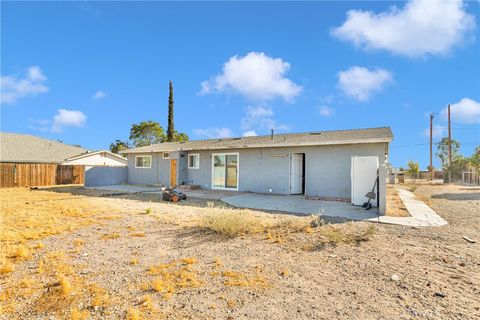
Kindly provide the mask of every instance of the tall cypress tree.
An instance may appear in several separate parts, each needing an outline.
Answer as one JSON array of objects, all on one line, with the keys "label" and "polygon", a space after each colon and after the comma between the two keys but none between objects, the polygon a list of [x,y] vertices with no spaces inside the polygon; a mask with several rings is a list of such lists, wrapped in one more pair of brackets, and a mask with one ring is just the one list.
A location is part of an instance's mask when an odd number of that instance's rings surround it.
[{"label": "tall cypress tree", "polygon": [[170,79],[169,86],[169,91],[168,112],[168,120],[167,137],[167,141],[170,142],[174,141],[174,132],[175,134],[174,125],[174,106],[173,89],[173,85],[171,80]]}]

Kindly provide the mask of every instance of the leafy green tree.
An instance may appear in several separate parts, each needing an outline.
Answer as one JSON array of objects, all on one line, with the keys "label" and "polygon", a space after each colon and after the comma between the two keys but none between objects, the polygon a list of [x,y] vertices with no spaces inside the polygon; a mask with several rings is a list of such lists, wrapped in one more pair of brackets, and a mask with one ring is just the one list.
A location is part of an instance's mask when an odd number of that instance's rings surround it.
[{"label": "leafy green tree", "polygon": [[406,172],[408,176],[409,176],[415,181],[418,176],[419,172],[419,163],[411,160],[409,160],[407,164],[408,165],[408,169]]},{"label": "leafy green tree", "polygon": [[468,163],[474,170],[477,174],[478,175],[480,175],[480,146],[477,146],[473,154],[469,159],[468,157]]},{"label": "leafy green tree", "polygon": [[189,140],[189,136],[185,133],[179,133],[176,131],[175,130],[174,137],[174,141],[180,142],[184,141],[188,141]]},{"label": "leafy green tree", "polygon": [[451,177],[451,181],[450,182],[456,181],[460,181],[462,178],[462,173],[468,166],[468,162],[467,158],[466,158],[461,155],[456,156],[458,157],[452,158],[452,164],[448,165],[446,169],[449,173]]},{"label": "leafy green tree", "polygon": [[170,81],[169,84],[169,89],[168,110],[168,119],[167,138],[167,142],[173,142],[175,137],[174,138],[175,133],[174,124],[174,105],[173,86],[172,81]]},{"label": "leafy green tree", "polygon": [[[449,164],[449,155],[448,157],[449,142],[448,138],[443,138],[437,145],[437,151],[436,156],[440,159],[442,164],[442,168],[446,170],[448,168]],[[452,162],[456,157],[460,156],[459,151],[460,147],[460,143],[457,141],[452,139],[451,142]]]},{"label": "leafy green tree", "polygon": [[120,151],[125,150],[129,148],[129,146],[128,142],[125,142],[117,139],[115,142],[110,144],[110,151],[113,153],[118,154],[119,152]]},{"label": "leafy green tree", "polygon": [[129,138],[133,143],[135,147],[140,147],[158,143],[165,141],[165,135],[164,130],[161,125],[157,122],[153,121],[144,121],[137,124],[132,124],[130,132],[130,136]]}]

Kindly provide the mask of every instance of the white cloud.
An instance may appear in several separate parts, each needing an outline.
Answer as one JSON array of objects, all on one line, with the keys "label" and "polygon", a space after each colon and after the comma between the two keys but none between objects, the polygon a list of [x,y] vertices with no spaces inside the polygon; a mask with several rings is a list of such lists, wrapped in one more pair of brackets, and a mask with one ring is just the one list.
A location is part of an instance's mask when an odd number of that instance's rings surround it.
[{"label": "white cloud", "polygon": [[267,101],[276,98],[281,98],[286,101],[290,101],[302,91],[303,88],[284,76],[290,68],[290,64],[284,61],[280,58],[273,58],[258,52],[251,52],[243,57],[237,55],[232,57],[224,64],[222,73],[215,76],[209,80],[201,83],[202,88],[199,94],[209,94],[215,92],[220,92],[231,91],[245,96],[249,99],[259,101]]},{"label": "white cloud", "polygon": [[1,96],[1,104],[14,104],[18,99],[29,96],[34,96],[40,93],[45,93],[49,91],[49,89],[45,84],[46,78],[43,74],[39,66],[32,66],[27,69],[26,74],[24,78],[20,78],[16,75],[3,76],[0,78]]},{"label": "white cloud", "polygon": [[83,112],[76,110],[59,109],[53,119],[52,132],[61,132],[63,128],[69,126],[78,127],[82,127],[85,125],[87,118]]},{"label": "white cloud", "polygon": [[249,130],[251,131],[247,131],[242,134],[243,137],[248,137],[257,136],[257,134],[255,130]]},{"label": "white cloud", "polygon": [[273,129],[286,131],[290,129],[288,125],[282,124],[278,124],[273,117],[274,113],[272,109],[268,106],[264,105],[254,107],[252,106],[248,106],[245,111],[245,116],[241,120],[241,126],[243,130],[247,130],[249,131],[255,128],[260,129],[268,130]]},{"label": "white cloud", "polygon": [[475,17],[467,13],[462,0],[436,1],[412,0],[400,9],[394,6],[387,11],[377,14],[371,11],[353,10],[348,11],[346,20],[340,27],[332,29],[332,35],[340,39],[353,42],[356,46],[368,49],[382,49],[398,54],[409,56],[438,55],[448,53],[454,46],[463,42],[469,32],[475,29]]},{"label": "white cloud", "polygon": [[[451,105],[451,121],[454,122],[468,124],[480,124],[480,103],[472,99],[468,98],[463,98],[458,102]],[[448,108],[446,107],[441,111],[441,115],[444,120],[448,120]]]},{"label": "white cloud", "polygon": [[92,99],[99,99],[104,98],[107,94],[104,92],[99,90],[99,91],[96,92],[92,97]]},{"label": "white cloud", "polygon": [[233,131],[229,128],[209,128],[205,129],[196,129],[192,131],[199,137],[202,138],[212,139],[215,138],[228,138],[233,136]]},{"label": "white cloud", "polygon": [[241,126],[244,130],[248,130],[253,128],[256,126],[261,126],[263,122],[267,121],[272,120],[271,118],[274,114],[272,109],[267,106],[255,106],[257,107],[248,106],[245,111],[245,116],[241,120]]},{"label": "white cloud", "polygon": [[364,67],[354,66],[345,71],[341,71],[337,74],[339,79],[338,86],[343,92],[349,96],[361,101],[368,101],[373,93],[381,90],[385,85],[393,80],[393,76],[388,70],[380,69],[370,70]]},{"label": "white cloud", "polygon": [[[446,131],[446,127],[441,125],[433,125],[432,130],[432,137],[435,138],[439,138],[444,136]],[[430,136],[430,128],[425,128],[424,131],[424,135],[428,137]]]},{"label": "white cloud", "polygon": [[334,109],[330,107],[326,106],[320,106],[319,109],[319,113],[321,116],[328,117],[334,114]]},{"label": "white cloud", "polygon": [[50,130],[49,123],[50,125],[50,121],[45,119],[38,119],[30,118],[29,117],[28,122],[32,123],[28,126],[28,128],[39,131],[45,132],[49,130]]}]

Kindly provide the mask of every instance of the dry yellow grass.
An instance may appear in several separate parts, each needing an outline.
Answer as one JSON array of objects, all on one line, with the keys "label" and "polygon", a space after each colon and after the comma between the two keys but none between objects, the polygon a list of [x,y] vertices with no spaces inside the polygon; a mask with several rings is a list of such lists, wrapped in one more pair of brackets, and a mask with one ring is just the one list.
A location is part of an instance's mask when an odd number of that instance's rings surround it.
[{"label": "dry yellow grass", "polygon": [[145,233],[141,232],[137,232],[135,233],[131,233],[130,236],[133,237],[145,237]]},{"label": "dry yellow grass", "polygon": [[196,259],[192,258],[182,258],[184,259],[175,260],[168,263],[164,263],[150,266],[148,272],[149,275],[155,276],[147,287],[144,283],[141,287],[143,291],[150,288],[155,291],[162,294],[164,299],[168,299],[178,290],[184,288],[192,288],[200,286],[201,282],[198,278],[198,272],[194,269],[193,264],[196,263]]},{"label": "dry yellow grass", "polygon": [[234,286],[252,288],[265,288],[269,286],[269,283],[264,277],[257,273],[252,275],[245,273],[233,271],[222,271],[222,275],[224,278],[224,285],[229,286]]},{"label": "dry yellow grass", "polygon": [[129,320],[139,320],[141,319],[141,315],[140,311],[132,307],[127,310],[126,319]]},{"label": "dry yellow grass", "polygon": [[392,185],[387,185],[387,204],[386,215],[391,216],[395,216],[406,217],[411,216],[400,198],[398,194],[398,190]]},{"label": "dry yellow grass", "polygon": [[223,264],[223,262],[220,257],[216,257],[215,256],[214,261],[216,267],[221,267]]},{"label": "dry yellow grass", "polygon": [[39,243],[38,241],[34,247],[34,249],[43,249],[44,247],[44,246],[43,242],[39,241]]},{"label": "dry yellow grass", "polygon": [[236,305],[236,304],[235,300],[229,299],[228,301],[227,299],[227,303],[226,301],[228,307],[230,308],[234,308]]},{"label": "dry yellow grass", "polygon": [[58,277],[58,284],[60,287],[60,288],[62,295],[66,296],[70,294],[72,291],[73,290],[71,282],[68,279],[65,275],[60,274]]},{"label": "dry yellow grass", "polygon": [[[48,236],[58,234],[97,222],[99,218],[103,219],[97,215],[103,213],[109,208],[92,205],[90,199],[69,194],[18,188],[1,188],[0,193],[0,226],[0,259],[8,258],[12,262],[24,260],[30,258],[30,250],[26,242],[32,240],[38,240]],[[43,243],[39,242],[31,248],[43,248]]]},{"label": "dry yellow grass", "polygon": [[72,320],[84,320],[88,319],[89,315],[89,311],[85,310],[82,311],[75,307],[71,309],[70,318]]},{"label": "dry yellow grass", "polygon": [[15,250],[11,255],[11,256],[9,257],[14,258],[17,260],[26,260],[30,256],[30,252],[28,248],[25,245],[21,244],[17,246]]},{"label": "dry yellow grass", "polygon": [[367,241],[374,235],[376,231],[376,227],[373,225],[371,225],[366,228],[362,228],[352,227],[350,224],[345,226],[337,227],[331,226],[327,226],[319,230],[320,234],[330,243],[337,244],[346,244],[357,243]]},{"label": "dry yellow grass", "polygon": [[6,274],[14,271],[15,269],[15,268],[14,264],[10,262],[10,261],[5,258],[4,257],[1,261],[0,270],[0,275],[2,274]]},{"label": "dry yellow grass", "polygon": [[246,234],[255,233],[263,231],[265,225],[264,221],[246,210],[233,210],[211,209],[214,210],[211,214],[206,215],[203,222],[205,228],[224,236],[229,237],[233,237]]},{"label": "dry yellow grass", "polygon": [[185,257],[187,258],[182,258],[181,261],[182,262],[186,264],[194,264],[198,262],[198,260],[196,258],[192,257]]},{"label": "dry yellow grass", "polygon": [[118,233],[112,233],[110,234],[103,234],[100,239],[104,240],[115,239],[119,238],[120,236],[120,234]]},{"label": "dry yellow grass", "polygon": [[142,297],[140,301],[141,305],[148,310],[152,311],[154,310],[153,301],[152,297],[150,295],[146,295]]},{"label": "dry yellow grass", "polygon": [[79,247],[84,245],[85,244],[85,240],[81,239],[76,239],[72,241],[72,245],[75,247]]},{"label": "dry yellow grass", "polygon": [[105,289],[95,284],[89,284],[91,285],[87,285],[87,289],[91,297],[91,305],[94,307],[105,307],[109,305],[110,305],[110,297]]}]

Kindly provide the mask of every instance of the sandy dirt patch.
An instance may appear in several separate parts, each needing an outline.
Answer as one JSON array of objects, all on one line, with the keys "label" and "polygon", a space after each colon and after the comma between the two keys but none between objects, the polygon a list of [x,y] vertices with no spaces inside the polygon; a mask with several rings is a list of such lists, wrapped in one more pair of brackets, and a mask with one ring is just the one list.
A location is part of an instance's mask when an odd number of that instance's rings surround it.
[{"label": "sandy dirt patch", "polygon": [[[141,319],[306,319],[353,319],[387,319],[410,318],[441,319],[477,319],[480,315],[478,300],[480,293],[480,251],[478,245],[469,243],[461,238],[465,235],[478,240],[480,199],[480,191],[451,186],[419,186],[415,192],[418,197],[429,200],[431,207],[450,223],[446,227],[416,228],[359,222],[322,226],[315,228],[307,227],[311,218],[290,217],[249,211],[250,215],[262,220],[266,227],[237,237],[224,237],[204,227],[204,218],[217,210],[235,210],[219,207],[216,203],[201,201],[177,205],[158,201],[85,194],[84,189],[76,191],[83,198],[74,200],[73,207],[88,205],[92,213],[87,224],[71,222],[72,227],[42,238],[21,241],[32,253],[23,260],[11,258],[16,270],[0,275],[2,319],[47,319],[51,317],[85,319],[125,319],[137,316]],[[36,197],[72,197],[68,193],[28,191],[26,197],[0,191],[0,200],[21,203],[30,202]],[[64,200],[44,201],[68,206]],[[14,220],[8,220],[12,231],[16,232]],[[31,211],[42,206],[40,200]],[[46,211],[59,212],[53,206]],[[84,218],[70,217],[74,221]],[[40,240],[43,246],[35,247]]]}]

